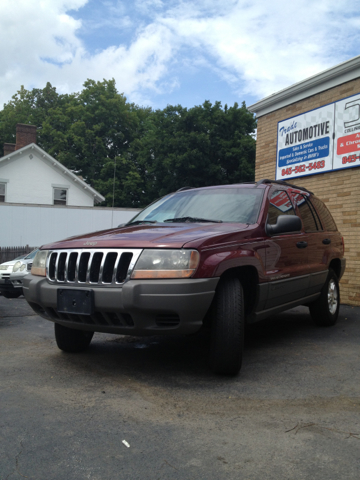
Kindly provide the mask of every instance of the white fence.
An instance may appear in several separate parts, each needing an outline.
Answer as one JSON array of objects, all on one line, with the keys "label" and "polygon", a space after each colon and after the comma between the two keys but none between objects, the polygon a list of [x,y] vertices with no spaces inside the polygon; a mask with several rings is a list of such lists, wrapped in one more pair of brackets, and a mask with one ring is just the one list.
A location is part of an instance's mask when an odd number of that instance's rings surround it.
[{"label": "white fence", "polygon": [[27,245],[38,246],[73,236],[111,228],[128,221],[135,216],[139,209],[130,209],[95,207],[79,207],[44,205],[10,204],[0,202],[0,247],[18,246]]}]

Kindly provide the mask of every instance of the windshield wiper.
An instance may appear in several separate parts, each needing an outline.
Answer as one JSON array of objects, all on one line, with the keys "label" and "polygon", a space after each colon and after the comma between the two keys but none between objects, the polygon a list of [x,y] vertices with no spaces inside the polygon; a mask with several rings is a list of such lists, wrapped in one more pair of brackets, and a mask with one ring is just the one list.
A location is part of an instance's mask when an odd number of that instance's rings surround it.
[{"label": "windshield wiper", "polygon": [[125,226],[136,225],[144,223],[148,223],[152,224],[157,223],[156,221],[144,220],[137,220],[139,221],[135,221],[130,223],[125,224]]},{"label": "windshield wiper", "polygon": [[164,222],[183,223],[201,223],[205,222],[212,223],[222,223],[222,221],[221,220],[203,219],[205,218],[192,217],[188,216],[186,217],[181,217],[171,218],[164,220]]}]

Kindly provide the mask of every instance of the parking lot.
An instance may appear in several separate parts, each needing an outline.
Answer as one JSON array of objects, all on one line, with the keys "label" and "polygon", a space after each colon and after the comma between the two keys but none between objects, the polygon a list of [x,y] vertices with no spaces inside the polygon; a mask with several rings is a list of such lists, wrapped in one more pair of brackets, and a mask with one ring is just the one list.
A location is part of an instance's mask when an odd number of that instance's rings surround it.
[{"label": "parking lot", "polygon": [[207,338],[205,334],[188,337],[157,337],[141,338],[96,334],[88,351],[81,354],[66,354],[57,349],[53,333],[53,324],[35,315],[23,298],[7,299],[0,296],[0,479],[61,480],[166,479],[359,479],[360,472],[360,309],[342,305],[337,326],[330,328],[317,328],[313,324],[304,306],[279,315],[247,332],[243,369],[237,378],[215,376],[207,367]]}]

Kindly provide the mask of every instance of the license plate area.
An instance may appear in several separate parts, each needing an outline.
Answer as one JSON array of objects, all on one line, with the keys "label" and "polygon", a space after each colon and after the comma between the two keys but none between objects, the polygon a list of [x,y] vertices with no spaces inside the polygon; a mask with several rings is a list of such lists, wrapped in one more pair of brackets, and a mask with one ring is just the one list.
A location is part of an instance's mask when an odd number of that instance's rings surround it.
[{"label": "license plate area", "polygon": [[92,315],[94,312],[94,290],[58,289],[57,292],[57,309],[59,313],[75,314],[84,315]]}]

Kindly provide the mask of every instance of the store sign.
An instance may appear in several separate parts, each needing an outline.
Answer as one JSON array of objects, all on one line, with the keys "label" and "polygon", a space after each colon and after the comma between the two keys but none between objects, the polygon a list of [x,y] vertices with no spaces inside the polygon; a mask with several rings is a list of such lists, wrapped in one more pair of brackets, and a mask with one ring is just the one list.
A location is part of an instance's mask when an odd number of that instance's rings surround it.
[{"label": "store sign", "polygon": [[360,94],[353,96],[283,121],[278,123],[277,156],[276,179],[283,179],[292,178],[352,167],[360,166]]}]

